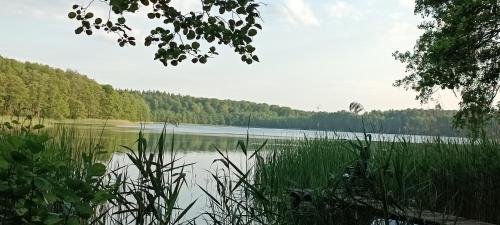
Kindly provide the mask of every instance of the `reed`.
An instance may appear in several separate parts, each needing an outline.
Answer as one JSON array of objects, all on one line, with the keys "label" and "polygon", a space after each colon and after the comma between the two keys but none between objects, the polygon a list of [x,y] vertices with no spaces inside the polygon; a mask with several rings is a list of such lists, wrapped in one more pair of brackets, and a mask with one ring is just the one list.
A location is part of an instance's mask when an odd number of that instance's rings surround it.
[{"label": "reed", "polygon": [[[220,157],[212,163],[217,166],[208,172],[213,188],[206,184],[196,184],[205,194],[207,204],[203,213],[188,218],[195,202],[180,202],[180,196],[187,187],[186,172],[191,163],[182,163],[176,152],[176,135],[167,136],[166,129],[155,139],[148,139],[140,131],[134,144],[122,146],[123,152],[119,153],[128,160],[124,165],[110,165],[113,154],[105,149],[102,137],[103,130],[85,133],[65,126],[52,127],[50,136],[42,130],[43,126],[24,120],[0,125],[0,224],[104,224],[108,225],[131,224],[147,225],[166,224],[270,224],[274,225],[289,224],[349,224],[370,223],[377,220],[388,223],[390,209],[407,209],[430,210],[500,224],[500,142],[496,139],[483,139],[479,140],[434,138],[419,142],[401,137],[390,140],[373,141],[368,133],[354,140],[346,140],[339,137],[326,137],[263,141],[260,145],[251,144],[249,137],[236,143],[236,149],[244,159],[242,165],[227,152],[214,146]],[[383,205],[381,212],[357,210],[348,200],[355,197],[374,199]]]},{"label": "reed", "polygon": [[[400,207],[430,210],[500,224],[500,163],[500,143],[494,139],[470,140],[462,139],[458,140],[436,138],[418,143],[402,138],[372,142],[369,135],[357,140],[351,141],[338,138],[323,138],[292,140],[278,140],[276,144],[271,145],[265,161],[256,176],[259,182],[273,190],[275,196],[287,196],[299,191],[309,193],[316,211],[322,211],[327,202],[335,199],[340,192],[368,197],[379,200],[389,207]],[[325,218],[324,214],[315,221],[320,221]]]}]

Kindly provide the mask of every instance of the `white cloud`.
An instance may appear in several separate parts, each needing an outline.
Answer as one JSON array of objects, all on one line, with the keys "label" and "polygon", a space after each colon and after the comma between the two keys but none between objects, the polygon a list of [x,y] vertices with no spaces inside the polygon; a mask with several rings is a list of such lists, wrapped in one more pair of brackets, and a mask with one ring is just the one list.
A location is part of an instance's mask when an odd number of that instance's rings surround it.
[{"label": "white cloud", "polygon": [[388,31],[387,34],[388,37],[392,39],[392,41],[396,41],[404,39],[408,36],[410,30],[410,26],[408,23],[404,22],[395,22]]},{"label": "white cloud", "polygon": [[331,16],[338,19],[346,18],[350,18],[359,19],[361,15],[361,13],[350,4],[343,1],[334,1],[329,7],[329,12],[330,16]]},{"label": "white cloud", "polygon": [[319,25],[319,21],[309,4],[306,3],[305,0],[285,0],[285,5],[283,9],[283,11],[287,17],[287,18],[289,22],[294,24],[311,25]]},{"label": "white cloud", "polygon": [[0,8],[0,14],[10,14],[16,16],[30,17],[39,18],[64,19],[66,19],[66,15],[70,8],[72,4],[66,4],[60,1],[51,2],[50,4],[45,4],[45,2],[33,0],[20,0],[16,1],[10,1],[9,3],[3,4]]},{"label": "white cloud", "polygon": [[398,0],[400,5],[406,8],[413,9],[415,6],[415,0]]},{"label": "white cloud", "polygon": [[190,12],[193,11],[201,11],[202,9],[202,5],[200,0],[175,0],[177,1],[172,1],[172,6],[184,13]]},{"label": "white cloud", "polygon": [[417,28],[416,26],[408,22],[398,21],[393,23],[389,29],[383,34],[381,38],[386,42],[394,46],[398,46],[398,48],[406,48],[406,49],[410,48],[414,45],[416,40],[421,32]]}]

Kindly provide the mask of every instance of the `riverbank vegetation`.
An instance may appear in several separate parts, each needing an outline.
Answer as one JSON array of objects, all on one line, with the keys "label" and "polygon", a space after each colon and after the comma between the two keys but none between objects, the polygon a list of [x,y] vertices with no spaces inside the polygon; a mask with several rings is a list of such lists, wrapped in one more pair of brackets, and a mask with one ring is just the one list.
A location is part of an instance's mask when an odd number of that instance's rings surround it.
[{"label": "riverbank vegetation", "polygon": [[80,224],[84,221],[90,221],[99,206],[111,200],[112,193],[116,192],[116,188],[102,178],[108,173],[104,164],[97,162],[100,155],[107,154],[99,144],[98,138],[81,138],[69,129],[63,129],[59,132],[50,136],[43,131],[43,126],[39,124],[33,124],[31,120],[13,121],[0,124],[0,224]]},{"label": "riverbank vegetation", "polygon": [[[268,140],[256,145],[248,139],[234,142],[235,150],[243,159],[213,146],[220,157],[213,162],[217,166],[205,174],[213,187],[202,184],[193,184],[188,188],[201,188],[207,201],[202,214],[191,212],[194,202],[180,201],[187,184],[186,177],[192,162],[182,162],[176,155],[176,139],[164,130],[156,140],[148,140],[141,131],[134,144],[121,147],[121,155],[125,154],[128,163],[120,165],[108,163],[112,156],[102,143],[97,132],[94,138],[79,135],[70,128],[60,127],[50,134],[45,133],[43,127],[26,120],[3,124],[0,139],[0,161],[1,191],[0,221],[5,224],[192,224],[203,221],[214,224],[368,224],[377,219],[390,219],[407,220],[409,212],[428,210],[498,224],[500,220],[497,213],[500,208],[500,165],[500,145],[497,139],[470,140],[466,139],[445,140],[438,138],[421,143],[406,139],[372,141],[368,133],[356,140],[348,140],[337,137],[290,140]],[[384,206],[377,208],[363,201],[369,201]]]},{"label": "riverbank vegetation", "polygon": [[[488,139],[473,141],[465,139],[459,140],[445,140],[437,138],[419,143],[401,138],[371,143],[369,134],[364,138],[354,141],[332,138],[305,139],[292,141],[288,140],[279,140],[277,145],[270,145],[271,149],[257,175],[261,184],[274,192],[273,196],[283,199],[289,194],[297,201],[293,207],[283,208],[284,212],[292,215],[294,220],[304,221],[300,224],[332,224],[339,217],[332,214],[339,203],[347,204],[352,202],[349,197],[376,200],[386,206],[388,211],[399,211],[401,218],[405,218],[404,212],[414,210],[422,212],[428,210],[498,224],[500,220],[498,213],[500,209],[500,164],[500,144],[498,140]],[[304,195],[310,196],[305,201]]]},{"label": "riverbank vegetation", "polygon": [[190,165],[178,162],[174,152],[166,143],[167,133],[162,133],[154,146],[148,146],[148,142],[140,132],[136,142],[132,147],[122,147],[123,152],[131,162],[124,165],[110,165],[111,153],[104,148],[99,135],[91,135],[81,136],[75,129],[62,126],[49,134],[45,132],[42,125],[32,125],[32,120],[14,121],[0,125],[0,224],[5,225],[18,224],[63,225],[98,224],[181,224],[192,219],[182,219],[194,202],[180,210],[178,201],[180,191],[185,189],[186,182],[184,169]]},{"label": "riverbank vegetation", "polygon": [[[169,121],[175,123],[186,123],[224,125],[246,126],[251,117],[251,125],[256,127],[348,131],[361,132],[363,129],[360,117],[348,111],[331,112],[315,112],[296,110],[286,107],[242,101],[221,100],[178,95],[159,91],[146,91],[118,90],[109,85],[102,85],[74,71],[65,71],[34,63],[24,63],[12,59],[0,58],[0,115],[7,115],[34,114],[39,117],[57,119],[112,119],[138,121]],[[379,132],[405,134],[420,134],[454,136],[464,134],[452,127],[454,111],[436,109],[434,110],[409,109],[405,110],[375,111],[367,112],[363,115],[371,126],[366,128],[372,132]],[[493,130],[496,125],[494,119],[489,127]]]}]

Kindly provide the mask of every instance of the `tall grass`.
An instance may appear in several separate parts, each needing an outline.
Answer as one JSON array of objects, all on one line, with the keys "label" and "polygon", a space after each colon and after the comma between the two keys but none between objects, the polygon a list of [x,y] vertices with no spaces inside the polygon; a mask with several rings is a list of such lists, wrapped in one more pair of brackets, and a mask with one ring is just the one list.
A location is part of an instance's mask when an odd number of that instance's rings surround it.
[{"label": "tall grass", "polygon": [[[142,132],[139,132],[138,138],[134,146],[122,146],[126,151],[126,156],[131,163],[117,169],[108,173],[108,179],[119,187],[115,195],[116,198],[108,204],[102,206],[102,211],[108,212],[98,221],[102,224],[173,225],[190,223],[190,219],[185,218],[188,211],[192,208],[196,201],[190,202],[183,209],[179,204],[179,200],[181,192],[187,183],[185,168],[193,164],[181,163],[175,153],[173,147],[175,143],[174,137],[168,143],[166,131],[164,128],[156,143],[151,146],[149,145]],[[134,171],[137,175],[130,175],[130,171]]]},{"label": "tall grass", "polygon": [[[62,126],[53,128],[49,135],[41,129],[43,125],[32,125],[31,121],[14,121],[0,124],[0,224],[38,224],[51,225],[106,224],[169,225],[189,223],[189,219],[183,218],[195,202],[190,203],[183,209],[178,204],[179,195],[186,183],[184,168],[190,165],[180,163],[173,150],[174,139],[169,140],[171,144],[168,148],[165,129],[155,144],[149,146],[141,131],[134,146],[123,146],[131,163],[113,168],[108,165],[111,153],[105,150],[101,141],[102,132],[93,133],[82,133],[76,129]],[[130,176],[129,171],[137,171],[136,175]]]},{"label": "tall grass", "polygon": [[[142,132],[138,134],[136,142],[130,146],[123,146],[124,154],[130,163],[115,167],[108,165],[111,155],[103,146],[102,131],[83,134],[75,129],[64,127],[53,127],[50,138],[30,123],[16,122],[17,129],[3,124],[0,139],[0,200],[0,224],[193,224],[203,222],[210,224],[319,224],[352,224],[369,223],[380,218],[386,222],[393,216],[389,212],[400,211],[403,220],[407,209],[430,210],[500,224],[500,142],[494,139],[484,139],[479,141],[446,139],[425,140],[421,144],[404,138],[373,142],[369,134],[357,140],[345,140],[337,137],[290,140],[275,140],[258,145],[251,144],[248,135],[246,140],[238,141],[235,146],[243,158],[243,164],[238,163],[226,152],[214,147],[220,157],[213,162],[218,166],[207,174],[214,184],[213,190],[201,187],[205,184],[198,184],[208,201],[205,212],[193,218],[187,218],[188,213],[194,205],[194,201],[180,204],[180,196],[187,185],[185,169],[192,164],[181,163],[175,151],[176,140],[173,134],[169,139],[165,128],[156,140],[147,140]],[[382,210],[358,210],[351,200],[356,197],[375,200],[381,204]]]},{"label": "tall grass", "polygon": [[[258,181],[273,191],[275,196],[298,196],[311,195],[309,202],[299,198],[304,203],[313,204],[312,211],[321,212],[327,207],[335,207],[328,203],[339,199],[339,192],[380,200],[385,207],[402,208],[411,208],[423,210],[429,210],[500,224],[500,172],[500,143],[492,138],[479,141],[457,140],[444,140],[439,138],[418,143],[403,139],[371,142],[368,135],[364,140],[348,141],[337,138],[322,138],[295,140],[278,140],[276,144],[272,145],[264,163],[257,174]],[[315,220],[320,225],[326,217],[324,213],[319,213]],[[293,212],[293,207],[287,206],[287,212]],[[309,221],[315,214],[308,214]],[[287,205],[286,200],[278,204]],[[382,217],[389,215],[378,215]]]}]

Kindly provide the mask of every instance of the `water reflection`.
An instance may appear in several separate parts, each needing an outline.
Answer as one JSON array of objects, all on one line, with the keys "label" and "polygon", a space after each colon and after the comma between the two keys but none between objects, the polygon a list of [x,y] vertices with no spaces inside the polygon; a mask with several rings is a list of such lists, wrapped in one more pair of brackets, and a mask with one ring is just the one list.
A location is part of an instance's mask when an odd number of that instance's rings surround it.
[{"label": "water reflection", "polygon": [[[62,125],[49,129],[49,133],[55,133],[59,132],[63,129],[71,129],[81,140],[90,139],[97,139],[104,149],[110,152],[119,152],[125,150],[124,146],[133,148],[138,137],[138,133],[142,130],[138,127],[115,127],[111,126],[105,127],[102,125],[87,125],[74,124],[70,125]],[[173,142],[173,149],[177,152],[196,152],[215,151],[215,146],[222,150],[234,150],[238,140],[246,139],[246,135],[230,135],[218,134],[194,133],[178,132],[176,127],[168,126],[167,130],[169,150]],[[148,143],[148,146],[156,146],[161,133],[150,129],[143,129],[144,136]],[[252,144],[262,143],[266,138],[262,136],[252,135],[250,140]]]},{"label": "water reflection", "polygon": [[[176,127],[168,126],[167,131],[166,143],[169,150],[172,148],[178,165],[195,163],[185,169],[186,179],[188,183],[187,187],[181,191],[179,198],[179,207],[185,207],[192,201],[197,200],[196,204],[188,214],[188,216],[193,217],[202,213],[206,210],[207,202],[207,197],[204,193],[198,186],[199,185],[210,192],[215,191],[215,184],[208,171],[217,170],[218,166],[213,163],[215,159],[221,158],[215,147],[228,154],[232,161],[239,166],[246,162],[244,156],[240,151],[236,151],[237,141],[246,138],[246,135],[236,135],[198,134],[194,134],[183,132],[177,132]],[[120,168],[126,165],[131,165],[131,161],[124,152],[129,151],[123,146],[127,146],[131,149],[137,149],[136,141],[139,137],[138,133],[142,130],[138,127],[117,127],[97,125],[83,125],[74,124],[70,125],[63,125],[50,128],[48,131],[57,134],[69,129],[81,140],[86,141],[97,140],[99,143],[109,154],[100,155],[99,161],[109,162],[108,168],[113,169]],[[144,137],[147,141],[147,151],[155,152],[161,133],[150,129],[143,129]],[[261,145],[265,139],[261,136],[252,135],[250,139],[250,145]],[[138,177],[138,171],[134,171],[131,167],[126,167],[128,176],[133,177]],[[171,151],[166,151],[164,157],[168,159],[171,157]]]},{"label": "water reflection", "polygon": [[[213,163],[219,156],[215,149],[215,145],[223,151],[227,151],[233,161],[238,165],[244,165],[245,160],[242,153],[235,151],[238,140],[245,139],[247,131],[250,135],[251,145],[258,146],[267,138],[272,139],[307,137],[329,134],[328,136],[336,135],[350,139],[363,134],[349,133],[328,133],[317,131],[308,131],[252,128],[251,129],[230,127],[183,125],[177,127],[167,126],[167,137],[168,150],[172,145],[180,164],[196,163],[188,168],[186,180],[190,181],[188,187],[182,191],[179,199],[181,208],[193,201],[198,200],[192,211],[189,212],[189,216],[193,217],[203,212],[207,206],[206,196],[197,185],[201,186],[212,192],[216,186],[213,180],[209,179],[208,171],[217,169]],[[163,125],[153,124],[142,128],[138,126],[119,127],[113,126],[105,127],[101,125],[82,125],[74,124],[53,127],[48,130],[56,133],[63,129],[72,129],[80,139],[97,139],[108,153],[102,156],[101,160],[110,162],[110,168],[117,168],[121,166],[130,164],[128,157],[122,152],[126,152],[124,145],[137,150],[135,143],[138,137],[138,133],[142,130],[148,143],[148,150],[155,151]],[[394,139],[396,135],[378,134],[374,136],[374,140],[389,139]],[[375,225],[386,221],[369,219],[366,223]],[[407,136],[414,140],[424,140],[423,136]],[[138,175],[137,171],[127,171],[133,177]],[[397,221],[390,221],[390,225],[402,223]]]}]

